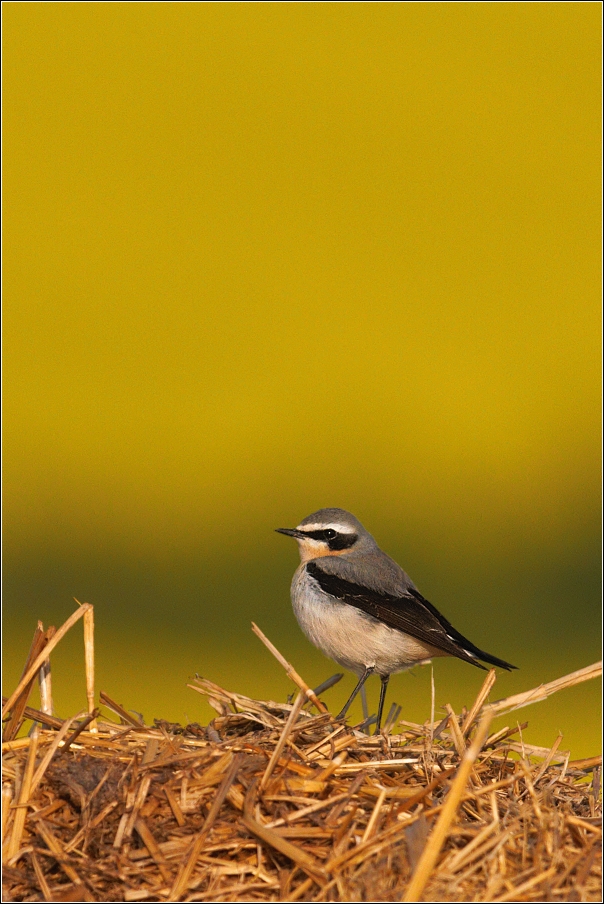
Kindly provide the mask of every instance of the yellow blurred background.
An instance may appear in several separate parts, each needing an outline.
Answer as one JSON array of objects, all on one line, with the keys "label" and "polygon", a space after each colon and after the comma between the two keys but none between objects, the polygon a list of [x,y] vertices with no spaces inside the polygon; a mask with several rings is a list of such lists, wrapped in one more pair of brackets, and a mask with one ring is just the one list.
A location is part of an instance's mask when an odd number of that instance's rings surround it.
[{"label": "yellow blurred background", "polygon": [[[211,713],[185,683],[196,672],[245,694],[283,699],[293,686],[249,629],[253,618],[313,685],[337,670],[303,638],[290,609],[288,584],[298,559],[295,544],[272,532],[326,505],[351,509],[439,609],[477,645],[521,667],[498,678],[495,699],[555,678],[599,659],[600,567],[600,6],[588,3],[282,3],[11,3],[4,9],[4,693],[15,687],[37,619],[57,626],[72,612],[74,597],[95,604],[99,687],[146,718],[207,721]],[[599,741],[599,690],[592,682],[522,712],[527,741],[550,746],[560,729],[575,756],[591,755]],[[53,664],[55,707],[65,717],[85,706],[80,627],[58,647]],[[436,706],[471,704],[483,679],[459,660],[435,662]],[[392,680],[389,698],[403,704],[403,718],[422,721],[430,716],[429,668]],[[349,676],[325,698],[336,712],[353,685]]]}]

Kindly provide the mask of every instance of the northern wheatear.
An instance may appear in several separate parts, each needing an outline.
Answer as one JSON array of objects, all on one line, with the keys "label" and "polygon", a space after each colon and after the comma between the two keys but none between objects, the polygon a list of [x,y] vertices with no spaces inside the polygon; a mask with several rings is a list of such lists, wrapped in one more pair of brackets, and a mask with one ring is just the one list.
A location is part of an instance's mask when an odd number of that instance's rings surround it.
[{"label": "northern wheatear", "polygon": [[356,687],[337,718],[344,718],[353,700],[370,674],[377,673],[382,680],[377,719],[376,734],[380,729],[385,697],[390,675],[428,662],[435,656],[454,656],[483,669],[478,660],[509,670],[517,667],[479,649],[459,633],[419,592],[409,577],[398,564],[380,549],[374,539],[351,513],[338,508],[326,508],[311,514],[294,529],[281,528],[276,531],[297,539],[301,562],[294,575],[291,587],[293,609],[300,626],[310,641],[326,655],[359,677]]}]

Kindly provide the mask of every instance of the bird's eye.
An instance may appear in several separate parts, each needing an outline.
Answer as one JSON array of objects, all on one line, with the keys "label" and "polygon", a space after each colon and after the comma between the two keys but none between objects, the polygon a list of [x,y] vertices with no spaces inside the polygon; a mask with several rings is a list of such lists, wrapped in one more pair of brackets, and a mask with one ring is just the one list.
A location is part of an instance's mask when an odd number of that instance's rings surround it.
[{"label": "bird's eye", "polygon": [[337,533],[335,530],[331,529],[327,529],[324,531],[324,535],[327,540],[331,540],[337,537]]}]

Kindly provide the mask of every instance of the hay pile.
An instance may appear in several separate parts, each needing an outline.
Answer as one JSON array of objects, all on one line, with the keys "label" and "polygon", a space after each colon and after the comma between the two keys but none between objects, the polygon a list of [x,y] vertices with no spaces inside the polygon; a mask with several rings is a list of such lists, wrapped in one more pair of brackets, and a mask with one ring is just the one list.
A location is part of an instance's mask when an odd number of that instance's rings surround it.
[{"label": "hay pile", "polygon": [[[490,706],[485,703],[496,676],[491,672],[471,710],[458,715],[449,707],[444,721],[421,726],[402,721],[400,734],[367,735],[363,730],[334,722],[322,703],[286,663],[301,689],[293,702],[281,704],[255,700],[228,691],[198,678],[191,687],[206,696],[218,714],[208,727],[157,722],[150,728],[103,693],[100,700],[121,722],[98,720],[98,709],[62,722],[45,713],[27,708],[23,699],[52,643],[53,636],[29,659],[20,685],[5,706],[12,738],[4,742],[3,826],[4,900],[11,901],[546,901],[599,901],[601,829],[599,797],[600,757],[571,762],[556,742],[550,751],[523,744],[520,725],[489,735],[492,716],[602,672],[597,665],[549,685]],[[38,720],[30,736],[15,737],[15,713],[20,710],[17,721]]]}]

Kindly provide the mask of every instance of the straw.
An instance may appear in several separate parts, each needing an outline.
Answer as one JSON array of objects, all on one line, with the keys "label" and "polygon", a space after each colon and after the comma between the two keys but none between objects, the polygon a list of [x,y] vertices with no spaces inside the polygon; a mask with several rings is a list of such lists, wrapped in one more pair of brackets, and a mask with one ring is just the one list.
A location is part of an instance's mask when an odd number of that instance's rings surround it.
[{"label": "straw", "polygon": [[[423,724],[399,721],[400,734],[369,736],[345,724],[334,725],[328,714],[312,715],[304,707],[308,685],[298,675],[300,691],[293,703],[256,700],[205,679],[195,679],[194,690],[210,700],[217,713],[210,726],[180,725],[159,719],[150,727],[104,693],[101,699],[120,722],[97,719],[96,732],[90,729],[95,710],[61,720],[25,706],[20,695],[15,699],[23,720],[42,719],[31,735],[4,742],[3,821],[4,899],[9,900],[64,900],[268,902],[282,901],[427,900],[440,901],[601,900],[599,755],[572,760],[559,735],[544,747],[532,744],[525,724],[488,735],[493,709],[486,703],[493,679],[486,679],[461,723],[450,704],[440,724],[433,715]],[[552,693],[599,674],[592,666],[538,688],[539,693]],[[498,703],[508,706],[537,697],[532,690]],[[39,649],[23,671],[29,672]]]},{"label": "straw", "polygon": [[90,604],[83,604],[80,609],[73,613],[67,620],[62,627],[58,629],[54,635],[48,642],[44,648],[36,657],[32,664],[22,677],[17,687],[4,706],[2,712],[3,720],[9,711],[10,712],[14,703],[28,683],[37,673],[40,667],[49,656],[50,652],[55,648],[63,637],[80,618],[91,608]]},{"label": "straw", "polygon": [[[95,671],[94,648],[94,612],[93,607],[89,607],[84,614],[83,626],[84,631],[85,666],[86,688],[88,711],[89,714],[94,714],[95,706]],[[90,731],[97,731],[97,726],[96,721],[93,715],[90,724]]]},{"label": "straw", "polygon": [[420,859],[411,881],[403,898],[403,902],[413,902],[419,900],[429,879],[450,827],[458,808],[473,765],[487,737],[489,727],[493,717],[490,712],[486,712],[482,718],[475,737],[470,747],[465,753],[461,764],[441,812],[439,818]]},{"label": "straw", "polygon": [[495,702],[489,706],[494,716],[543,701],[553,694],[559,691],[576,685],[585,681],[592,680],[602,676],[602,660],[589,666],[550,682],[538,686],[528,691],[511,696]]},{"label": "straw", "polygon": [[306,683],[296,671],[292,665],[287,661],[256,624],[252,621],[252,630],[282,666],[288,675],[314,704],[321,713],[328,712],[327,708],[319,699],[311,688]]}]

